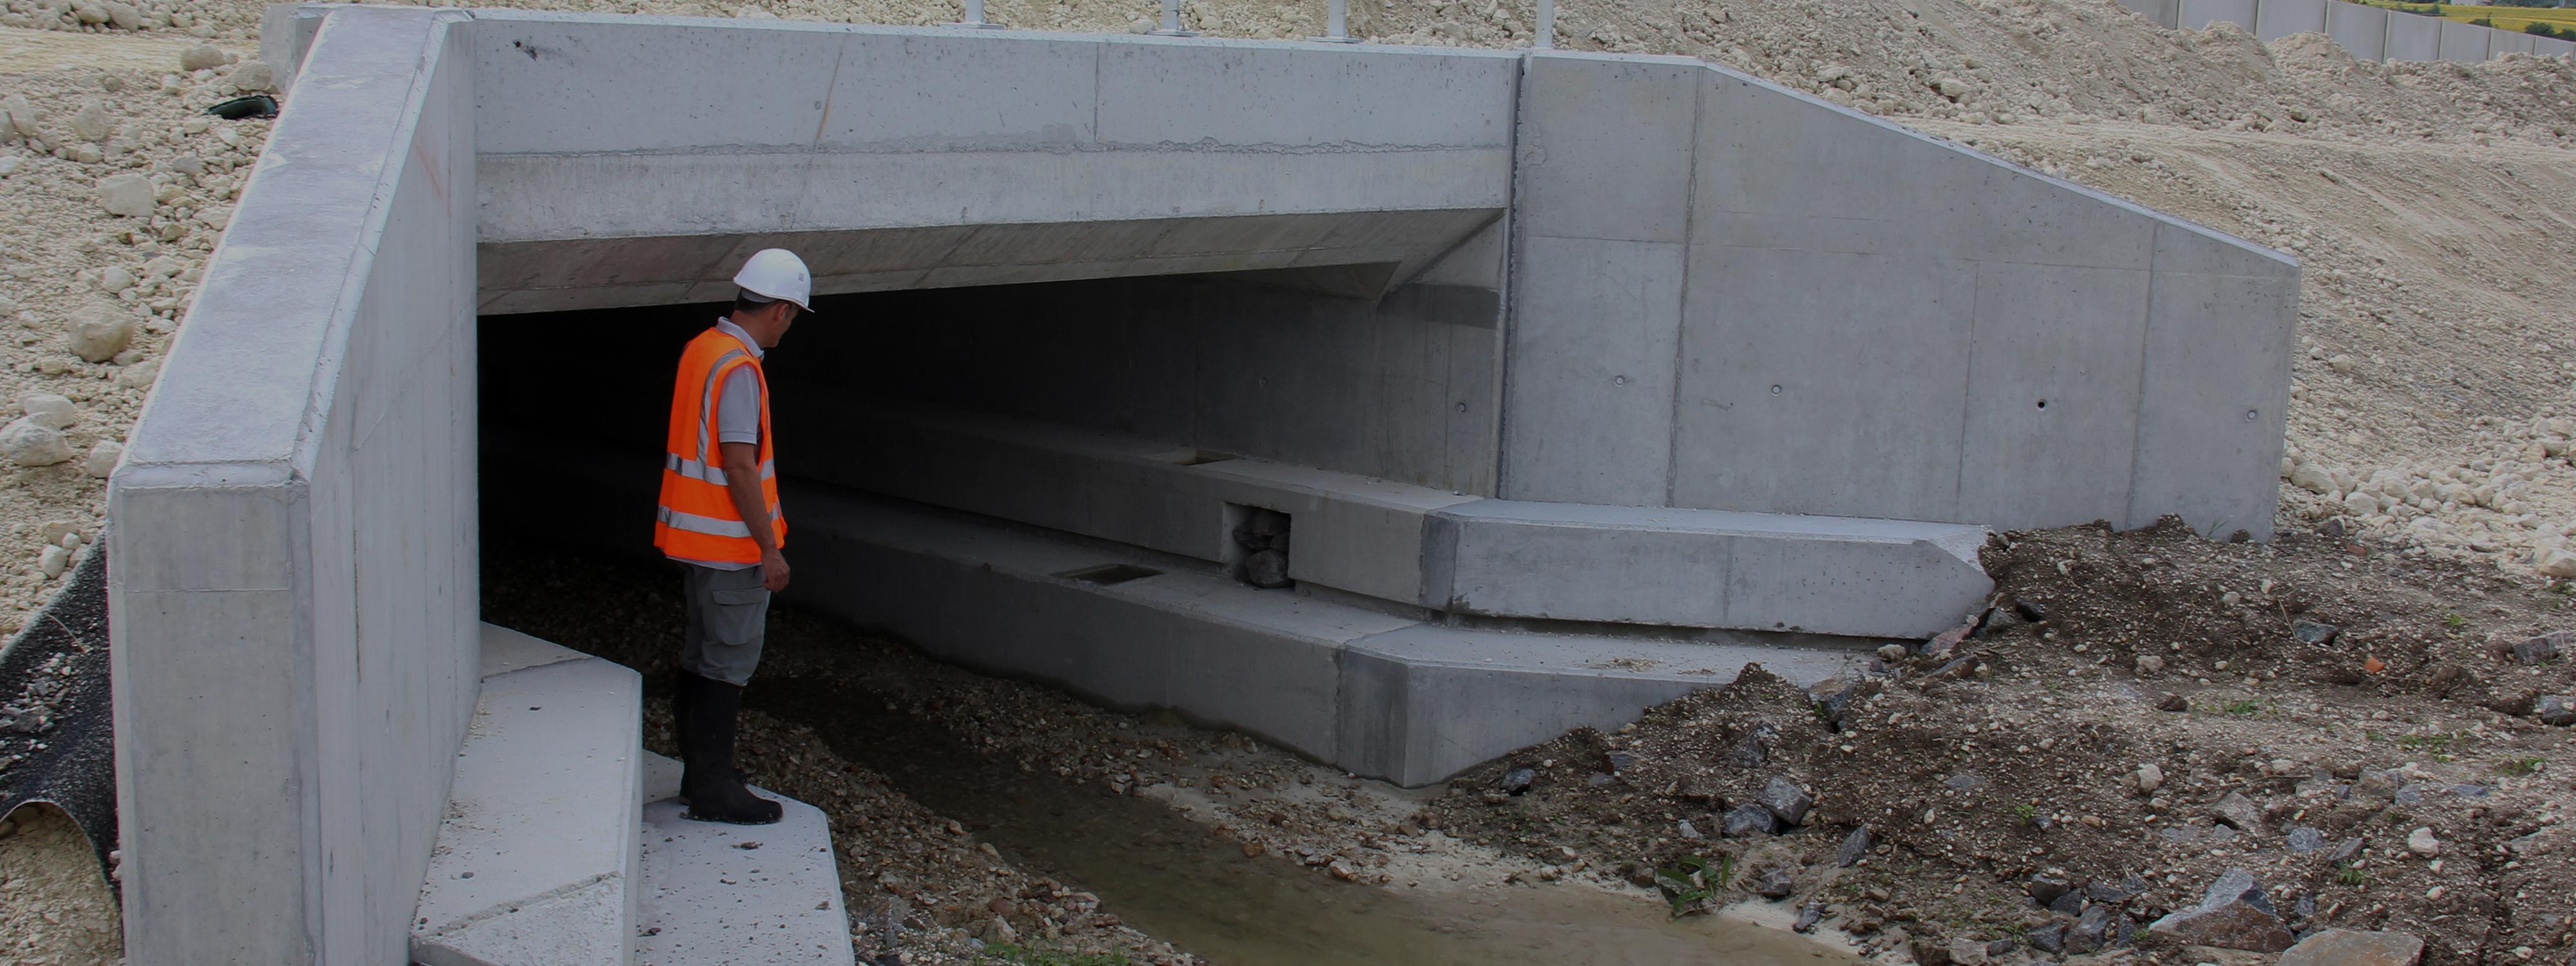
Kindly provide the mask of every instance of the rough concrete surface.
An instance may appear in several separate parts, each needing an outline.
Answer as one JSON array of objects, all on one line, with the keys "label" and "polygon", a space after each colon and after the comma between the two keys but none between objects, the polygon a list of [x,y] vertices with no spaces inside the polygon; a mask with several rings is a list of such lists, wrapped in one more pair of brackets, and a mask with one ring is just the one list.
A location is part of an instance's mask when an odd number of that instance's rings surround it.
[{"label": "rough concrete surface", "polygon": [[[419,899],[411,943],[411,956],[432,966],[623,963],[629,961],[636,902],[637,825],[642,787],[639,676],[627,667],[557,648],[571,657],[501,671],[483,680],[477,714],[459,753],[449,802]],[[488,637],[517,638],[508,648],[547,657],[531,638],[496,629]]]},{"label": "rough concrete surface", "polygon": [[676,761],[646,752],[635,961],[638,966],[698,966],[718,963],[851,964],[851,925],[843,901],[835,853],[825,814],[811,805],[754,786],[753,793],[782,802],[783,820],[768,826],[735,826],[685,820],[685,805],[675,798],[681,769]]}]

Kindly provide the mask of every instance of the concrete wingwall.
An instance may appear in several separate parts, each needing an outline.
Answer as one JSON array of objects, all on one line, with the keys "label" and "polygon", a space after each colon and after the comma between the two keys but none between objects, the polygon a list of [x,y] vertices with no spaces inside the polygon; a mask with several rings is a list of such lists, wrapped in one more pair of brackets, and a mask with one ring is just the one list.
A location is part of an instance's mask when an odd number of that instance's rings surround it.
[{"label": "concrete wingwall", "polygon": [[405,962],[409,921],[447,796],[452,760],[476,699],[479,607],[474,407],[472,74],[455,15],[359,9],[336,13],[317,35],[305,80],[251,179],[110,491],[116,747],[122,836],[126,956],[133,963]]},{"label": "concrete wingwall", "polygon": [[2513,53],[2576,58],[2576,42],[2402,12],[2341,0],[2117,0],[2124,7],[2166,28],[2198,30],[2222,21],[2233,22],[2265,42],[2303,32],[2324,32],[2358,59],[2379,61],[2432,61],[2478,62]]},{"label": "concrete wingwall", "polygon": [[1511,499],[1910,519],[2026,528],[2103,520],[2134,527],[2175,512],[2205,531],[2270,534],[2295,321],[2298,266],[2285,256],[1694,60],[1537,54],[1525,80],[1500,496]]}]

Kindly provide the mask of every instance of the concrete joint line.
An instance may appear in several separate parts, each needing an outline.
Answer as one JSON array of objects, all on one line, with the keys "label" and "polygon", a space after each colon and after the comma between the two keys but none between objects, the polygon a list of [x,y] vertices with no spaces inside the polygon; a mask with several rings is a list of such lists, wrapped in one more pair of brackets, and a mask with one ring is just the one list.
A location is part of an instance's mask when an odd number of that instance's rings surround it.
[{"label": "concrete joint line", "polygon": [[416,938],[425,941],[432,941],[483,923],[517,914],[527,907],[583,891],[595,885],[621,878],[621,872],[603,872],[529,896],[500,902],[455,920],[448,926],[432,928],[425,932],[415,933]]}]

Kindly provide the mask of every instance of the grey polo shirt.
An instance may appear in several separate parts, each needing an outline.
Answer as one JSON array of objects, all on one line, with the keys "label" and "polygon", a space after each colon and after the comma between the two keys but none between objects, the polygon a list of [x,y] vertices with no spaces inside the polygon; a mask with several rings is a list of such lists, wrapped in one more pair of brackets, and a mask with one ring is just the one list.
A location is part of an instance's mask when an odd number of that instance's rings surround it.
[{"label": "grey polo shirt", "polygon": [[[761,385],[750,367],[738,367],[729,372],[718,390],[715,431],[718,441],[757,444],[760,438]],[[739,340],[756,360],[764,358],[766,353],[749,334],[726,318],[720,317],[715,324],[715,329]],[[719,570],[738,570],[758,566],[754,563],[701,560],[671,557],[681,562]],[[709,454],[711,463],[721,463],[719,454]]]}]

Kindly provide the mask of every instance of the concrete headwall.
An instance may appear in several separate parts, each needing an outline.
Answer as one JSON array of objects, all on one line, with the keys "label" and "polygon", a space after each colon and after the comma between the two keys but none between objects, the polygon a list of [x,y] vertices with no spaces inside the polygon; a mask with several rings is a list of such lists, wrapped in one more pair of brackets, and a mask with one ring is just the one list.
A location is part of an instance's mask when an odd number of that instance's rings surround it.
[{"label": "concrete headwall", "polygon": [[2117,0],[2124,7],[2166,28],[2198,30],[2221,21],[2234,22],[2265,42],[2303,32],[2325,32],[2356,58],[2377,61],[2482,61],[2514,52],[2563,57],[2576,56],[2576,43],[2401,12],[2341,0]]},{"label": "concrete headwall", "polygon": [[[1395,264],[1390,282],[1409,280],[1507,205],[1514,55],[1495,52],[885,28],[481,11],[476,28],[481,169],[484,311],[517,312],[729,299],[729,272],[751,251],[779,244],[802,250],[826,293],[1374,263]],[[668,70],[672,63],[774,65],[758,71]]]},{"label": "concrete headwall", "polygon": [[138,963],[390,963],[406,961],[408,923],[447,795],[451,763],[476,698],[479,601],[474,427],[472,78],[455,15],[351,9],[333,16],[317,38],[302,87],[252,177],[110,491],[115,702],[127,960]]},{"label": "concrete headwall", "polygon": [[2204,530],[2269,535],[2295,322],[2297,265],[2281,255],[1741,75],[1690,61],[1542,53],[1531,58],[1525,93],[1501,496],[1516,499],[1892,518],[2022,527],[2104,520],[2134,526],[2176,512]]}]

